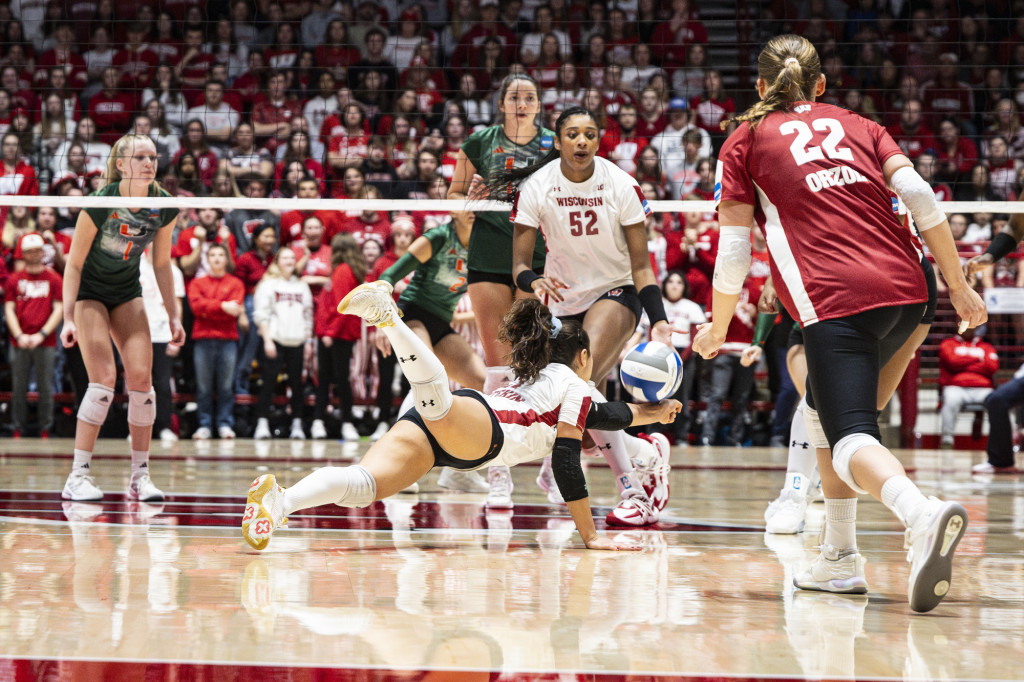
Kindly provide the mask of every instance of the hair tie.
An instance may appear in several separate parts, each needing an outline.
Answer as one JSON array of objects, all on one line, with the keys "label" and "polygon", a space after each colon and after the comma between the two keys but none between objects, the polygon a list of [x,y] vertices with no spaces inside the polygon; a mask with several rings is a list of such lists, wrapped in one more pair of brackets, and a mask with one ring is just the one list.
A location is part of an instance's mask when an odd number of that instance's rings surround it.
[{"label": "hair tie", "polygon": [[552,325],[550,334],[550,338],[556,338],[560,332],[562,328],[562,323],[560,319],[552,315]]},{"label": "hair tie", "polygon": [[784,65],[784,66],[788,67],[791,62],[797,64],[797,66],[800,66],[798,59],[794,57],[790,57],[785,60]]}]

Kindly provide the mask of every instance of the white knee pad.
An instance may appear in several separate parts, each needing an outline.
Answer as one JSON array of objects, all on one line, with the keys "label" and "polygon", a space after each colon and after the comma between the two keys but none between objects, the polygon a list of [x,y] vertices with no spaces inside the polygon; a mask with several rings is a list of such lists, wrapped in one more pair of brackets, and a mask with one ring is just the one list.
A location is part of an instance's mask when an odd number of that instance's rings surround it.
[{"label": "white knee pad", "polygon": [[128,401],[127,420],[130,425],[143,427],[150,426],[155,422],[156,412],[156,396],[155,391],[151,388],[148,392],[136,391],[129,391],[128,396]]},{"label": "white knee pad", "polygon": [[376,500],[376,482],[372,475],[364,468],[358,465],[353,465],[344,469],[348,485],[347,489],[335,503],[338,506],[353,508],[363,508],[368,506]]},{"label": "white knee pad", "polygon": [[450,390],[447,374],[443,370],[429,382],[417,383],[410,382],[415,407],[422,418],[427,421],[433,421],[441,419],[448,414],[453,402],[453,396]]},{"label": "white knee pad", "polygon": [[804,415],[805,425],[807,429],[808,438],[812,446],[816,448],[829,448],[830,446],[819,419],[817,411],[804,403]]},{"label": "white knee pad", "polygon": [[867,491],[858,486],[851,471],[851,460],[855,453],[864,447],[875,446],[881,447],[881,443],[875,437],[865,434],[852,434],[843,438],[838,442],[833,450],[832,457],[833,468],[840,479],[855,491],[861,494],[867,494]]},{"label": "white knee pad", "polygon": [[98,383],[89,383],[78,412],[78,419],[93,425],[102,426],[105,421],[106,417],[114,398],[114,389]]}]

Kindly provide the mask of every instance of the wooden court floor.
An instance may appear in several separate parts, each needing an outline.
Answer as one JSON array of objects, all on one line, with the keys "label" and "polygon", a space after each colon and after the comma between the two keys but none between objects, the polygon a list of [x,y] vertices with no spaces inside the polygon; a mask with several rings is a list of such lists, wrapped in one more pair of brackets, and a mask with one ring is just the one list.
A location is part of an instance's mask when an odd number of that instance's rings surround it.
[{"label": "wooden court floor", "polygon": [[[122,493],[130,468],[127,442],[103,441],[92,466],[106,497],[101,504],[66,504],[58,496],[70,464],[70,441],[0,441],[0,682],[32,680],[657,680],[783,679],[1014,680],[1024,679],[1024,476],[972,477],[969,466],[981,460],[983,452],[902,452],[901,457],[925,492],[963,502],[971,523],[959,550],[950,595],[934,612],[916,616],[906,604],[907,565],[899,523],[877,502],[861,497],[858,522],[870,589],[866,598],[794,591],[790,586],[793,568],[813,558],[823,506],[811,506],[807,531],[797,536],[765,536],[762,513],[781,485],[784,449],[673,448],[672,499],[657,528],[630,532],[644,544],[641,554],[585,551],[564,508],[551,506],[535,485],[536,465],[514,468],[516,510],[510,513],[487,512],[483,495],[444,492],[430,473],[416,495],[401,495],[359,511],[330,506],[296,514],[262,554],[243,543],[238,526],[248,483],[261,472],[275,472],[286,486],[317,466],[356,462],[367,443],[248,441],[155,445],[152,467],[155,482],[171,495],[161,506],[126,502]],[[614,498],[611,472],[592,460],[587,472],[599,527]]]}]

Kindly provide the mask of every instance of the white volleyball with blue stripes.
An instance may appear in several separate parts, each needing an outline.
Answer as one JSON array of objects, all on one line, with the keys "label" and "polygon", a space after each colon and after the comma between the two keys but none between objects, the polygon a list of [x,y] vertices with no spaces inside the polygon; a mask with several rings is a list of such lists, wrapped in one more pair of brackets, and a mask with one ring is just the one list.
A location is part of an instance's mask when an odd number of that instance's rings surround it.
[{"label": "white volleyball with blue stripes", "polygon": [[660,342],[649,341],[638,344],[627,351],[620,367],[620,380],[627,392],[638,402],[656,402],[674,395],[680,386],[682,379],[682,360],[673,348]]}]

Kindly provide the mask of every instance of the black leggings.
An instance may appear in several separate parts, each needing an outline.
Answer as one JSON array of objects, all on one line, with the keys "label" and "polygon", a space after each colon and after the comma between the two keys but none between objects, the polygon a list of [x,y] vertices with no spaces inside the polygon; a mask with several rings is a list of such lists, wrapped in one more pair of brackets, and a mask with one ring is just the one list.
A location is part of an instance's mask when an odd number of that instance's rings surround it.
[{"label": "black leggings", "polygon": [[318,364],[319,374],[314,411],[314,419],[323,419],[330,399],[330,388],[333,383],[340,405],[341,422],[351,422],[351,410],[353,402],[353,395],[350,377],[350,366],[354,342],[334,338],[330,347],[325,346],[322,340],[318,341],[319,347]]},{"label": "black leggings", "polygon": [[277,386],[277,378],[283,364],[287,376],[287,383],[292,392],[290,402],[292,414],[292,419],[301,419],[303,415],[303,388],[302,375],[304,346],[284,346],[275,342],[277,352],[276,357],[272,359],[267,357],[261,343],[259,356],[262,382],[257,409],[257,418],[269,418],[273,399]]},{"label": "black leggings", "polygon": [[847,317],[818,322],[804,327],[803,332],[808,373],[806,398],[808,406],[817,410],[822,427],[832,449],[843,438],[852,434],[867,434],[879,439],[877,400],[879,370],[893,357],[920,324],[925,307],[924,302],[873,309]]}]

